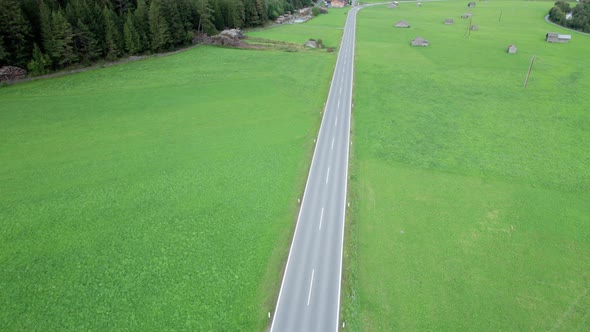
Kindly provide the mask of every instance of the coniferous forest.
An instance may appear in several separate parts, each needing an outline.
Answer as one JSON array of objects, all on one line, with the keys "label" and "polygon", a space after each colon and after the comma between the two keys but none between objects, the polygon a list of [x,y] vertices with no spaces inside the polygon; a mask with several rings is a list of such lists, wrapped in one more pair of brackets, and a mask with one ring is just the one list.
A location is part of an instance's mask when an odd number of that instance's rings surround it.
[{"label": "coniferous forest", "polygon": [[169,51],[189,45],[196,34],[201,33],[213,34],[226,28],[243,28],[260,26],[286,12],[295,10],[311,4],[312,0],[0,0],[0,65],[11,65],[28,69],[31,75],[40,75],[76,64],[87,65],[102,59],[109,61],[125,56]]}]

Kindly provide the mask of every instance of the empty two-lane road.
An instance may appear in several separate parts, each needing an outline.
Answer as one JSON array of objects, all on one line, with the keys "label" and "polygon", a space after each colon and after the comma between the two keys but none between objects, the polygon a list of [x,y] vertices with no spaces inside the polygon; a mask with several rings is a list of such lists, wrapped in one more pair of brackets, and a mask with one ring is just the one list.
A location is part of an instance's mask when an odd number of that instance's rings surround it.
[{"label": "empty two-lane road", "polygon": [[358,8],[352,7],[348,14],[336,65],[316,145],[301,207],[271,327],[272,332],[295,331],[337,331],[339,327],[339,315],[343,243],[346,203],[346,197],[352,93],[356,16]]}]

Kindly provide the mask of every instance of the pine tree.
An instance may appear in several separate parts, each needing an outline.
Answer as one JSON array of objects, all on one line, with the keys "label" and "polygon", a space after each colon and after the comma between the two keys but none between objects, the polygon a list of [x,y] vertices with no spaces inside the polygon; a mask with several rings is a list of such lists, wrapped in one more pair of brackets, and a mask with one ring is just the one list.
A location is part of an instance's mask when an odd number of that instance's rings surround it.
[{"label": "pine tree", "polygon": [[52,18],[52,28],[55,44],[55,53],[51,55],[53,58],[53,62],[62,67],[66,66],[77,61],[77,57],[74,51],[73,31],[71,26],[63,14],[62,10],[53,13]]},{"label": "pine tree", "polygon": [[44,1],[41,1],[40,6],[40,22],[42,45],[46,55],[50,58],[50,66],[53,67],[54,62],[54,58],[59,58],[59,54],[58,47],[56,40],[54,36],[52,25],[52,14],[51,10]]},{"label": "pine tree", "polygon": [[226,27],[225,20],[223,14],[221,10],[221,7],[218,0],[214,0],[212,6],[214,18],[213,20],[216,30],[222,30]]},{"label": "pine tree", "polygon": [[212,22],[214,12],[210,5],[208,0],[197,0],[197,14],[199,18],[197,28],[197,32],[205,32],[211,34],[215,32],[215,26]]},{"label": "pine tree", "polygon": [[51,61],[48,55],[43,54],[41,50],[35,42],[34,44],[31,62],[28,63],[27,67],[31,75],[36,76],[43,75],[49,72],[49,69],[51,65]]},{"label": "pine tree", "polygon": [[168,25],[168,30],[170,33],[170,46],[176,46],[183,45],[186,40],[186,33],[184,29],[184,26],[181,20],[181,16],[179,12],[178,5],[178,0],[174,1],[162,1],[164,16]]},{"label": "pine tree", "polygon": [[136,29],[132,14],[128,14],[124,27],[124,32],[125,50],[130,54],[137,54],[141,52],[141,43],[138,31]]},{"label": "pine tree", "polygon": [[228,0],[224,0],[223,4],[225,8],[226,17],[225,18],[225,22],[228,27],[234,28],[238,28],[243,27],[244,23],[244,5],[242,1]]},{"label": "pine tree", "polygon": [[107,59],[111,60],[115,59],[119,57],[121,53],[121,36],[116,22],[116,18],[114,12],[105,6],[102,13],[104,27],[105,41],[105,49],[106,53],[105,55]]},{"label": "pine tree", "polygon": [[78,54],[81,60],[85,62],[89,62],[95,60],[99,57],[100,53],[100,49],[95,35],[85,23],[80,19],[78,19],[76,26],[74,29],[74,44]]},{"label": "pine tree", "polygon": [[3,39],[3,46],[4,50],[7,54],[5,57],[8,63],[15,65],[24,67],[30,59],[31,43],[32,38],[30,24],[23,13],[18,0],[0,0],[0,39]]},{"label": "pine tree", "polygon": [[149,21],[151,42],[151,46],[152,50],[156,52],[164,50],[170,45],[171,38],[168,25],[164,16],[164,13],[162,5],[162,0],[152,0],[150,5],[149,12]]},{"label": "pine tree", "polygon": [[4,48],[3,44],[3,40],[4,39],[0,38],[0,65],[2,65],[4,64],[4,60],[7,56],[7,54]]},{"label": "pine tree", "polygon": [[257,10],[255,0],[244,0],[244,4],[245,16],[244,24],[247,26],[256,26],[261,24]]},{"label": "pine tree", "polygon": [[267,5],[265,0],[255,0],[256,9],[257,11],[259,20],[261,25],[265,24],[268,20]]},{"label": "pine tree", "polygon": [[150,49],[150,41],[149,34],[150,30],[149,19],[149,9],[145,1],[146,0],[137,0],[137,8],[133,15],[135,25],[139,35],[140,41],[139,49],[141,53],[147,51]]}]

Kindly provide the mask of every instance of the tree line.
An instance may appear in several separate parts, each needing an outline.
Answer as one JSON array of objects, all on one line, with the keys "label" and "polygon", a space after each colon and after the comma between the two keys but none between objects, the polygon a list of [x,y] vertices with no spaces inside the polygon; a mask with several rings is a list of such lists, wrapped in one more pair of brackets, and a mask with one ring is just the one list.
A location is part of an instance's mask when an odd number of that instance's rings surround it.
[{"label": "tree line", "polygon": [[[553,22],[568,28],[588,33],[590,33],[590,3],[586,0],[582,0],[573,8],[571,8],[569,3],[562,1],[557,1],[553,7],[549,10],[549,19]],[[571,16],[567,15],[571,13]]]},{"label": "tree line", "polygon": [[0,66],[12,65],[28,69],[31,74],[40,75],[76,64],[87,65],[100,59],[113,60],[123,56],[144,54],[174,50],[189,45],[196,34],[202,33],[213,34],[226,28],[239,28],[260,26],[284,13],[311,5],[312,0],[0,0]]}]

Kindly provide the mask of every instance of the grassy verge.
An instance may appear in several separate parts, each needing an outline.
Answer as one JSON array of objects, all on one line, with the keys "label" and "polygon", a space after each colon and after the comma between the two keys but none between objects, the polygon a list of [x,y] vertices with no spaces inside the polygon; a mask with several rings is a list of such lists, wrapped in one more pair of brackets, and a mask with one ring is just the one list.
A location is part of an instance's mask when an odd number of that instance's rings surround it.
[{"label": "grassy verge", "polygon": [[[428,330],[583,330],[588,325],[590,300],[590,204],[590,162],[587,106],[590,70],[578,57],[589,52],[590,37],[574,34],[570,44],[545,44],[545,33],[558,29],[543,22],[548,2],[477,2],[472,21],[480,27],[466,36],[468,20],[459,18],[467,9],[464,2],[423,3],[422,7],[401,3],[398,9],[370,8],[360,11],[358,19],[354,124],[354,160],[351,167],[352,223],[347,235],[348,269],[343,317],[352,331]],[[527,89],[522,89],[531,56],[537,58]],[[418,35],[430,41],[430,47],[415,48],[408,45]],[[411,29],[394,29],[393,24],[402,19],[410,23]],[[519,46],[516,56],[505,53],[509,43]],[[444,18],[455,18],[454,25],[443,25]]]},{"label": "grassy verge", "polygon": [[146,60],[57,78],[14,85],[0,89],[0,229],[0,325],[7,330],[249,330],[262,330],[267,324],[266,311],[271,310],[278,283],[280,266],[287,252],[296,209],[296,198],[300,196],[336,54],[311,52],[295,53],[201,47],[164,58]]}]

